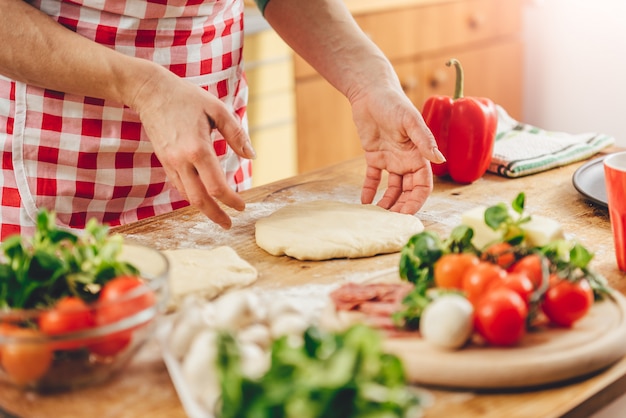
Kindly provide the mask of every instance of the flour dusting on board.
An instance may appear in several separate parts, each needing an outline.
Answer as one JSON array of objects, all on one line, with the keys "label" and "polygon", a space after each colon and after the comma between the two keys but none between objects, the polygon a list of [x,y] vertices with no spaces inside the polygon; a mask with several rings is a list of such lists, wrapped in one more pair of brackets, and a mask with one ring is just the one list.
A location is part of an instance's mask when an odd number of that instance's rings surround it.
[{"label": "flour dusting on board", "polygon": [[182,248],[210,248],[223,245],[230,246],[242,241],[251,239],[254,235],[254,224],[259,218],[267,216],[282,207],[285,203],[268,202],[248,203],[245,210],[241,212],[232,211],[228,212],[232,219],[232,227],[227,231],[200,213],[194,216],[180,217],[175,219],[165,218],[160,221],[162,231],[171,231],[167,234],[144,233],[137,235],[127,234],[128,239],[151,245],[160,250]]},{"label": "flour dusting on board", "polygon": [[[247,203],[245,211],[240,212],[227,208],[227,213],[231,216],[233,223],[230,230],[225,230],[200,213],[191,214],[174,218],[164,218],[159,221],[160,231],[144,232],[136,235],[127,234],[128,239],[155,247],[160,250],[182,248],[210,248],[223,245],[234,247],[249,240],[254,240],[254,230],[256,221],[271,214],[284,206],[316,200],[325,200],[349,203],[360,203],[361,189],[348,182],[343,183],[327,180],[317,180],[277,189],[258,202]],[[460,223],[460,214],[474,206],[466,201],[457,197],[431,196],[416,216],[428,227],[439,224],[451,229]],[[383,197],[384,190],[380,190],[374,199],[374,204]]]},{"label": "flour dusting on board", "polygon": [[[284,206],[290,204],[315,200],[331,200],[347,202],[358,202],[360,190],[348,185],[339,185],[328,182],[312,182],[279,190],[269,195],[261,202],[247,203],[245,211],[239,212],[227,208],[227,213],[232,217],[232,226],[230,230],[225,230],[200,213],[174,218],[164,218],[160,221],[161,231],[125,235],[128,240],[152,246],[160,250],[183,248],[212,248],[218,246],[233,246],[246,240],[254,239],[254,225],[258,219],[268,216]],[[159,233],[166,230],[169,233]]]},{"label": "flour dusting on board", "polygon": [[265,197],[264,202],[268,202],[281,203],[282,205],[305,202],[313,200],[328,200],[339,201],[347,203],[359,203],[361,190],[349,184],[337,184],[336,182],[324,181],[313,181],[278,190]]},{"label": "flour dusting on board", "polygon": [[305,284],[305,285],[268,289],[262,289],[256,290],[259,296],[264,303],[269,304],[282,299],[291,301],[297,307],[299,311],[305,314],[312,322],[316,322],[323,310],[329,303],[329,294],[341,285],[337,284]]}]

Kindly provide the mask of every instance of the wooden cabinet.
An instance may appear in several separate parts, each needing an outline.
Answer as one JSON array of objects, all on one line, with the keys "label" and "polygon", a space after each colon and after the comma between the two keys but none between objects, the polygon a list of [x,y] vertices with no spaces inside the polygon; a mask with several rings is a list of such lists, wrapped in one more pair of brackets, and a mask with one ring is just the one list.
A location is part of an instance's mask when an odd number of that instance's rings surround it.
[{"label": "wooden cabinet", "polygon": [[252,163],[253,177],[253,186],[258,186],[297,174],[294,76],[292,51],[278,36],[274,31],[266,28],[246,35],[244,42],[244,54],[245,70],[249,88],[249,96],[247,112],[250,138],[258,156]]},{"label": "wooden cabinet", "polygon": [[[515,118],[521,118],[523,52],[521,39],[522,0],[434,0],[394,2],[389,8],[378,7],[353,13],[359,26],[381,49],[392,62],[405,91],[417,108],[421,109],[425,99],[434,94],[453,95],[455,70],[444,65],[447,60],[454,57],[461,61],[465,74],[465,95],[489,97],[502,106]],[[297,147],[297,171],[305,172],[361,155],[362,151],[347,100],[301,59],[294,56]]]}]

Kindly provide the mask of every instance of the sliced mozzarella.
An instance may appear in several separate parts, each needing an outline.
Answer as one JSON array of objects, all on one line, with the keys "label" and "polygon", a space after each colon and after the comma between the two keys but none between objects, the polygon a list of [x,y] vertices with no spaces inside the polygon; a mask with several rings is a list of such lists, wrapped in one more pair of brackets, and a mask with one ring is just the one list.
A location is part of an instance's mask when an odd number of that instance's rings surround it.
[{"label": "sliced mozzarella", "polygon": [[529,246],[543,246],[555,240],[564,238],[563,230],[558,222],[552,219],[538,215],[532,215],[530,221],[526,224],[522,224],[522,228],[526,231],[526,241]]},{"label": "sliced mozzarella", "polygon": [[[530,221],[521,224],[520,226],[526,233],[526,244],[533,247],[546,245],[550,242],[564,237],[561,225],[556,221],[550,218],[534,214],[530,216]],[[472,242],[477,248],[482,249],[487,245],[501,238],[500,232],[495,231],[486,224],[484,218],[486,207],[479,206],[465,212],[461,216],[461,223],[471,227],[474,231],[474,235]],[[520,216],[515,212],[511,211],[511,217],[515,219]]]},{"label": "sliced mozzarella", "polygon": [[485,223],[484,214],[486,207],[482,206],[478,206],[461,214],[461,223],[472,228],[474,232],[472,242],[477,248],[481,249],[490,243],[501,238],[500,233],[493,230]]}]

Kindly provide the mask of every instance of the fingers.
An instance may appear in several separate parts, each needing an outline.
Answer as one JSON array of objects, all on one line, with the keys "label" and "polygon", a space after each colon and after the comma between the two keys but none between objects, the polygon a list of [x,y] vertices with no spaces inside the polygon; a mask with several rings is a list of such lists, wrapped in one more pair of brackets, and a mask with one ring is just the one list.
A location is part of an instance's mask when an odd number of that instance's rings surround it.
[{"label": "fingers", "polygon": [[416,172],[408,175],[403,176],[402,187],[403,189],[401,198],[398,201],[398,205],[394,205],[391,210],[409,214],[414,214],[421,209],[433,190],[433,175],[429,164],[426,164]]},{"label": "fingers", "polygon": [[404,189],[395,204],[389,209],[392,211],[413,215],[420,210],[432,192],[432,184],[425,183],[421,181],[414,183],[410,176],[404,183],[408,184],[402,188]]},{"label": "fingers", "polygon": [[240,211],[245,209],[245,204],[242,198],[232,189],[228,183],[218,158],[215,153],[210,136],[208,124],[212,124],[209,119],[201,139],[193,141],[186,141],[183,148],[175,146],[167,150],[166,155],[162,162],[168,177],[174,186],[190,204],[198,209],[210,219],[224,228],[229,229],[232,223],[230,218],[219,205],[218,201],[229,207]]},{"label": "fingers", "polygon": [[229,186],[223,171],[216,156],[212,152],[204,158],[215,160],[208,164],[194,164],[195,178],[203,185],[199,192],[199,196],[205,200],[211,200],[216,199],[228,206],[239,211],[244,210],[245,204],[241,196],[237,193]]},{"label": "fingers", "polygon": [[412,142],[417,146],[419,151],[425,158],[434,163],[442,163],[446,161],[446,159],[439,149],[436,141],[432,133],[424,121],[422,116],[418,113],[417,118],[412,118],[407,129],[407,132]]},{"label": "fingers", "polygon": [[[182,197],[195,207],[212,221],[219,225],[225,229],[230,229],[232,222],[230,218],[213,199],[201,199],[197,196],[203,195],[203,185],[193,179],[193,175],[185,182],[178,181],[176,182],[172,181],[176,189],[181,193]],[[187,188],[181,185],[186,184]]]},{"label": "fingers", "polygon": [[402,195],[402,176],[395,174],[390,173],[389,175],[387,187],[381,199],[378,201],[377,205],[385,209],[391,210],[393,206],[397,204]]},{"label": "fingers", "polygon": [[228,215],[220,206],[217,202],[217,200],[232,208],[240,211],[245,208],[245,204],[242,198],[234,191],[229,186],[219,165],[207,164],[202,164],[199,169],[190,164],[181,168],[178,173],[180,177],[173,183],[188,201],[191,205],[195,207],[207,217],[225,229],[229,229],[232,225],[232,221]]},{"label": "fingers", "polygon": [[432,173],[429,166],[421,169],[414,173],[402,175],[391,173],[389,174],[387,188],[377,205],[383,208],[396,212],[408,214],[416,214],[422,207],[430,195],[433,190]]},{"label": "fingers", "polygon": [[364,182],[361,195],[361,202],[364,204],[368,204],[372,203],[377,192],[381,179],[382,171],[372,166],[368,165]]},{"label": "fingers", "polygon": [[229,145],[236,153],[242,157],[250,159],[256,159],[256,153],[252,145],[250,138],[239,121],[234,116],[224,109],[221,109],[219,117],[208,117],[212,128],[216,128],[223,136]]},{"label": "fingers", "polygon": [[214,150],[210,134],[211,130],[217,129],[235,152],[245,158],[255,158],[256,156],[249,139],[240,122],[226,107],[220,100],[207,95],[206,111],[207,129],[199,131],[197,140],[186,144],[183,162],[174,168],[178,171],[179,183],[174,185],[183,193],[190,204],[198,209],[210,219],[225,229],[229,229],[232,225],[231,219],[220,206],[217,201],[238,211],[244,210],[245,204],[242,198],[230,187]]}]

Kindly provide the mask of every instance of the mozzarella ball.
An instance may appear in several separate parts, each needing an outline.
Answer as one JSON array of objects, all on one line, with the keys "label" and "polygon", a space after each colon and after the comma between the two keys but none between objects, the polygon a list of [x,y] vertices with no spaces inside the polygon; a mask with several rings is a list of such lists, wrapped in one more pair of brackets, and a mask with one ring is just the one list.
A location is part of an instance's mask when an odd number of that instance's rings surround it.
[{"label": "mozzarella ball", "polygon": [[428,343],[440,348],[449,349],[457,349],[463,346],[467,342],[473,331],[473,306],[464,296],[456,294],[445,294],[438,297],[427,306],[422,313],[419,326],[421,335]]}]

